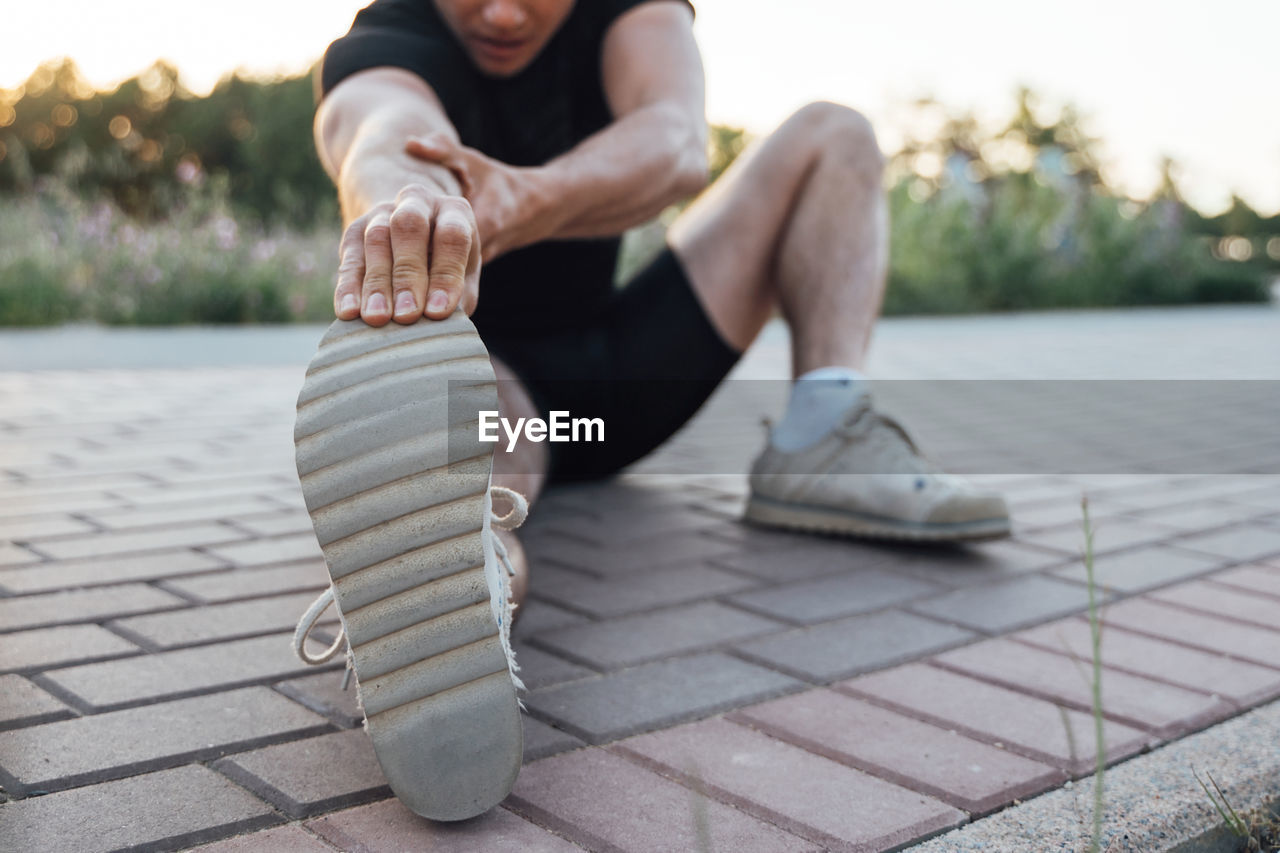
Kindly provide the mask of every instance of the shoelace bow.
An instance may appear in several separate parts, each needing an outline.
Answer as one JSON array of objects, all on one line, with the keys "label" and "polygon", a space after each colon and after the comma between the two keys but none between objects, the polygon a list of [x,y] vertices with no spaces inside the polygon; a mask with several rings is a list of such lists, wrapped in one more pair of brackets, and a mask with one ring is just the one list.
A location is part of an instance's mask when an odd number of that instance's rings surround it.
[{"label": "shoelace bow", "polygon": [[[346,641],[345,626],[341,626],[335,641],[320,654],[314,655],[306,650],[306,641],[321,616],[334,602],[333,586],[329,585],[309,606],[299,621],[293,637],[293,648],[296,655],[305,663],[311,665],[320,665],[329,661],[341,651]],[[499,486],[490,486],[490,494],[507,498],[512,503],[512,510],[500,516],[490,510],[491,525],[508,530],[517,528],[526,520],[529,507],[527,499],[515,490]],[[499,537],[493,536],[493,542],[496,554],[509,576],[514,576],[515,572],[506,547]],[[351,661],[348,655],[347,670],[343,683],[344,690],[350,675]]]}]

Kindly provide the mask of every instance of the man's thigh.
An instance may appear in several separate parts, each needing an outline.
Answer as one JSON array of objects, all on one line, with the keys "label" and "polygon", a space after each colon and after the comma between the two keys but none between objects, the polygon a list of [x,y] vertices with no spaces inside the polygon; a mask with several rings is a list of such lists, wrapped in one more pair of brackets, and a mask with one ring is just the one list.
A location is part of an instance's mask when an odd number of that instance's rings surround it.
[{"label": "man's thigh", "polygon": [[601,418],[604,422],[604,441],[548,444],[551,480],[583,480],[608,476],[649,453],[683,425],[700,407],[741,355],[721,338],[711,322],[674,254],[667,250],[639,273],[589,326],[564,332],[485,337],[491,351],[521,379],[541,417],[553,411],[567,411],[573,417]]}]

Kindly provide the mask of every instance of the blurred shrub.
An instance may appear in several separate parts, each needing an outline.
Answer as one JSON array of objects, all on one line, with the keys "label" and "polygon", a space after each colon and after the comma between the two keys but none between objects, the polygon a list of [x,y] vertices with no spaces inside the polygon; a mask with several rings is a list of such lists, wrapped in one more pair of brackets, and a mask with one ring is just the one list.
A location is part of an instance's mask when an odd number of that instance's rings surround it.
[{"label": "blurred shrub", "polygon": [[[182,89],[176,68],[161,62],[111,92],[94,92],[69,60],[41,66],[21,88],[0,94],[0,326],[90,320],[111,323],[275,322],[329,318],[339,219],[332,185],[317,161],[310,132],[314,103],[310,75],[261,82],[229,75],[205,98]],[[1007,126],[988,131],[971,114],[954,115],[929,99],[912,104],[909,126],[919,128],[891,158],[887,178],[893,232],[885,313],[939,313],[1266,300],[1268,277],[1280,269],[1280,216],[1261,217],[1239,198],[1220,216],[1203,217],[1181,199],[1174,178],[1175,164],[1165,163],[1165,184],[1151,202],[1134,202],[1107,189],[1091,139],[1073,108],[1047,109],[1025,89]],[[660,249],[677,208],[627,235],[618,274],[624,280]],[[718,178],[752,139],[739,128],[712,127],[709,161]]]},{"label": "blurred shrub", "polygon": [[0,230],[7,238],[0,252],[0,325],[35,325],[74,321],[94,321],[112,324],[239,323],[330,319],[332,312],[332,287],[336,274],[337,227],[320,226],[307,230],[279,228],[269,231],[237,221],[230,213],[226,187],[220,180],[174,204],[170,217],[149,225],[127,216],[109,201],[86,202],[57,182],[43,181],[36,192],[0,207]]}]

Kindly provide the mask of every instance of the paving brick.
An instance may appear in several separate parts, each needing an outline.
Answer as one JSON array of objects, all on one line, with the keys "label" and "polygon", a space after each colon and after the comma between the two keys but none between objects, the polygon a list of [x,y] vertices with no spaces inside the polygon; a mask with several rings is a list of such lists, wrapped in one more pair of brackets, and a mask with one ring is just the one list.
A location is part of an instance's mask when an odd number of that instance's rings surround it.
[{"label": "paving brick", "polygon": [[1104,608],[1102,615],[1105,622],[1171,641],[1225,654],[1273,668],[1280,668],[1280,632],[1208,615],[1202,615],[1145,598],[1127,600]]},{"label": "paving brick", "polygon": [[[1094,724],[1090,715],[1048,701],[921,663],[913,663],[862,676],[838,685],[836,689],[969,736],[1078,775],[1094,768]],[[1103,726],[1108,761],[1118,760],[1141,750],[1150,736],[1136,729],[1106,719]]]},{"label": "paving brick", "polygon": [[0,729],[31,725],[72,716],[72,711],[65,704],[26,679],[16,674],[0,675]]},{"label": "paving brick", "polygon": [[1236,561],[1256,561],[1280,554],[1280,529],[1256,524],[1245,524],[1178,539],[1176,545],[1181,548],[1227,558]]},{"label": "paving brick", "polygon": [[249,567],[309,559],[314,558],[322,559],[323,556],[313,531],[301,534],[268,539],[257,539],[232,545],[206,549],[208,553],[241,567]]},{"label": "paving brick", "polygon": [[[171,506],[179,503],[233,497],[242,497],[249,494],[268,494],[280,491],[283,486],[282,481],[270,476],[236,476],[195,481],[178,485],[160,485],[153,483],[133,486],[112,488],[112,493],[127,501],[143,506]],[[168,472],[170,476],[177,476],[178,472]]]},{"label": "paving brick", "polygon": [[74,560],[86,558],[100,558],[112,555],[204,546],[225,543],[245,538],[243,534],[229,527],[217,524],[169,525],[158,530],[111,532],[44,540],[38,544],[39,551],[57,560]]},{"label": "paving brick", "polygon": [[91,532],[96,529],[87,523],[65,515],[33,515],[0,520],[0,540],[10,540],[25,541],[36,540],[42,537]]},{"label": "paving brick", "polygon": [[305,511],[289,510],[282,512],[276,512],[268,514],[240,515],[226,519],[233,525],[256,536],[279,536],[306,533],[313,533],[314,529],[309,515]]},{"label": "paving brick", "polygon": [[28,549],[10,542],[0,541],[0,567],[6,567],[27,565],[39,562],[40,556]]},{"label": "paving brick", "polygon": [[1252,593],[1259,593],[1280,599],[1280,567],[1261,565],[1244,566],[1215,573],[1207,579],[1212,583],[1227,585],[1233,588],[1245,590]]},{"label": "paving brick", "polygon": [[600,743],[635,733],[691,720],[798,689],[801,683],[785,676],[715,652],[653,663],[598,677],[533,691],[524,696],[526,705],[536,714],[589,742]]},{"label": "paving brick", "polygon": [[1280,488],[1269,487],[1261,489],[1240,492],[1227,496],[1224,500],[1234,504],[1239,504],[1259,509],[1274,511],[1280,511]]},{"label": "paving brick", "polygon": [[[1020,538],[1028,531],[1038,531],[1073,524],[1079,529],[1082,517],[1081,505],[1078,499],[1046,503],[1042,503],[1027,507],[1019,507],[1011,513],[1011,520],[1015,531]],[[1090,505],[1090,517],[1099,520],[1110,517],[1117,513],[1119,509]],[[1162,519],[1153,519],[1163,523]]]},{"label": "paving brick", "polygon": [[199,853],[261,853],[265,851],[272,853],[334,853],[335,848],[296,824],[286,825],[242,835],[194,848]]},{"label": "paving brick", "polygon": [[0,599],[0,631],[7,631],[81,622],[96,621],[122,616],[187,606],[188,601],[139,582],[115,586]]},{"label": "paving brick", "polygon": [[1033,574],[1003,583],[964,588],[947,594],[913,602],[910,606],[915,612],[951,621],[972,629],[989,633],[998,633],[1086,609],[1088,605],[1088,589]]},{"label": "paving brick", "polygon": [[524,759],[526,763],[584,746],[584,742],[570,734],[529,716],[522,715],[524,746]]},{"label": "paving brick", "polygon": [[818,851],[820,847],[666,779],[623,758],[598,749],[586,749],[532,763],[524,768],[507,803],[513,810],[591,850],[642,851],[683,851],[717,849],[738,853],[800,851]]},{"label": "paving brick", "polygon": [[[1094,564],[1096,582],[1101,588],[1126,592],[1138,592],[1206,573],[1222,565],[1222,559],[1163,546],[1141,547],[1121,553],[1099,556]],[[1087,583],[1087,573],[1083,562],[1077,562],[1052,572],[1055,576],[1080,583]]]},{"label": "paving brick", "polygon": [[106,528],[114,530],[129,530],[148,527],[195,522],[209,522],[237,515],[256,512],[268,512],[275,509],[275,505],[259,496],[231,495],[171,505],[149,505],[144,507],[110,508],[83,513],[84,517]]},{"label": "paving brick", "polygon": [[[315,597],[311,592],[293,594],[192,608],[187,610],[122,619],[110,624],[161,649],[212,641],[234,639],[291,629]],[[330,618],[317,624],[337,625],[337,619],[330,610]]]},{"label": "paving brick", "polygon": [[97,709],[104,709],[157,699],[269,681],[309,670],[294,655],[291,646],[292,633],[281,634],[165,652],[51,671],[45,677]]},{"label": "paving brick", "polygon": [[860,615],[786,632],[739,645],[736,650],[751,659],[815,682],[826,682],[886,666],[972,640],[978,636],[967,630],[903,612],[891,610],[870,614]]},{"label": "paving brick", "polygon": [[544,525],[549,531],[562,532],[579,539],[602,546],[631,545],[645,547],[655,540],[659,541],[677,533],[696,531],[719,525],[721,521],[718,517],[699,511],[696,507],[685,505],[672,505],[641,512],[614,512],[592,519],[568,514],[546,521]]},{"label": "paving brick", "polygon": [[90,587],[182,576],[224,568],[226,563],[191,550],[176,550],[138,556],[85,559],[44,563],[0,573],[0,586],[11,593],[35,593],[75,587]]},{"label": "paving brick", "polygon": [[710,558],[726,556],[735,552],[737,547],[723,541],[696,533],[680,533],[659,538],[647,544],[633,544],[625,548],[616,545],[602,546],[564,537],[552,547],[544,547],[542,552],[556,562],[602,577],[622,576],[677,565],[691,565]]},{"label": "paving brick", "polygon": [[520,668],[519,673],[520,678],[529,689],[536,689],[582,678],[596,675],[596,672],[563,659],[558,656],[529,645],[517,642],[513,648]]},{"label": "paving brick", "polygon": [[452,853],[576,853],[580,848],[501,807],[492,809],[483,815],[468,821],[449,823],[433,822],[414,814],[397,800],[392,799],[339,812],[308,822],[306,826],[339,849],[353,853],[404,853],[408,851],[448,851]]},{"label": "paving brick", "polygon": [[[1088,668],[1067,657],[1002,639],[995,639],[939,655],[935,661],[951,669],[1086,711],[1090,711],[1092,701]],[[1175,737],[1232,714],[1232,706],[1220,699],[1115,670],[1103,672],[1104,715],[1127,725],[1148,729],[1165,738]]]},{"label": "paving brick", "polygon": [[[516,639],[525,639],[546,631],[583,623],[587,621],[585,617],[544,601],[540,601],[530,597],[519,608],[512,630],[512,636]],[[535,574],[531,581],[531,585],[537,583]]]},{"label": "paving brick", "polygon": [[1065,781],[1064,772],[947,730],[828,690],[813,690],[736,711],[729,717],[815,753],[852,766],[900,785],[938,798],[977,816]]},{"label": "paving brick", "polygon": [[307,561],[266,568],[235,569],[197,577],[165,581],[162,587],[209,604],[310,590],[318,592],[329,585],[330,580],[324,561]]},{"label": "paving brick", "polygon": [[600,622],[590,623],[541,633],[533,642],[568,658],[580,661],[599,670],[611,670],[671,655],[699,650],[779,629],[779,623],[716,603],[710,602]]},{"label": "paving brick", "polygon": [[1280,602],[1269,598],[1202,581],[1194,581],[1151,592],[1148,598],[1230,619],[1253,623],[1262,627],[1280,630]]},{"label": "paving brick", "polygon": [[734,604],[777,618],[803,624],[809,624],[875,610],[939,591],[942,587],[913,577],[876,569],[864,569],[811,581],[793,583],[739,594],[731,599]]},{"label": "paving brick", "polygon": [[1187,533],[1207,531],[1268,515],[1275,511],[1245,505],[1214,501],[1206,501],[1181,506],[1161,508],[1145,511],[1139,516],[1162,525],[1177,528]]},{"label": "paving brick", "polygon": [[639,611],[685,603],[742,590],[756,585],[752,580],[704,565],[695,565],[641,572],[620,578],[600,579],[563,572],[556,574],[548,573],[546,566],[534,575],[537,579],[531,589],[535,595],[553,600],[598,617],[618,616]]},{"label": "paving brick", "polygon": [[[1101,659],[1105,667],[1121,669],[1199,691],[1212,693],[1228,699],[1243,707],[1254,705],[1280,695],[1280,671],[1132,633],[1115,624],[1107,624],[1101,633]],[[1088,661],[1092,660],[1091,641],[1088,621],[1083,618],[1073,618],[1045,625],[1013,635],[1013,639]]]},{"label": "paving brick", "polygon": [[[1159,542],[1177,534],[1179,530],[1153,522],[1117,517],[1103,517],[1092,521],[1094,554],[1099,555],[1140,545]],[[1020,540],[1042,547],[1051,548],[1079,557],[1083,556],[1085,548],[1085,538],[1081,520],[1077,519],[1074,523],[1018,536]]]},{"label": "paving brick", "polygon": [[991,583],[1014,578],[1022,574],[1059,565],[1070,558],[1063,552],[1048,551],[1015,542],[994,542],[947,549],[904,546],[901,555],[902,559],[901,570],[927,580],[954,586]]},{"label": "paving brick", "polygon": [[726,720],[713,719],[619,742],[611,749],[697,790],[701,790],[795,834],[835,850],[884,849],[961,824],[968,816],[931,797],[912,791]]},{"label": "paving brick", "polygon": [[38,725],[6,733],[0,741],[0,766],[26,789],[52,790],[73,787],[197,760],[207,760],[272,739],[318,733],[328,727],[327,721],[265,688],[251,688]]},{"label": "paving brick", "polygon": [[[778,535],[756,530],[757,536],[750,542],[741,542],[732,552],[713,560],[717,565],[770,582],[784,583],[807,580],[894,563],[898,557],[891,549],[851,542],[829,541],[808,537],[807,542],[783,549],[757,547],[756,539]],[[786,536],[781,541],[786,542],[795,537]]]},{"label": "paving brick", "polygon": [[0,641],[0,672],[13,671],[30,671],[70,663],[105,659],[140,652],[139,647],[97,625],[75,625],[6,634]]},{"label": "paving brick", "polygon": [[104,492],[93,491],[74,494],[15,495],[11,494],[0,495],[0,518],[25,517],[40,513],[62,513],[87,511],[120,506],[121,500]]},{"label": "paving brick", "polygon": [[249,831],[277,823],[281,820],[270,807],[204,766],[188,766],[19,801],[3,805],[5,845],[14,850],[56,850],[92,853],[130,849],[177,849],[235,833]]},{"label": "paving brick", "polygon": [[291,818],[298,819],[345,807],[388,797],[391,793],[373,750],[372,742],[364,729],[353,729],[275,745],[223,758],[212,767],[274,805]]},{"label": "paving brick", "polygon": [[349,682],[346,690],[342,689],[343,671],[327,671],[308,676],[286,680],[272,685],[273,689],[328,719],[340,728],[354,728],[363,725],[364,715],[357,702],[357,692],[354,678]]}]

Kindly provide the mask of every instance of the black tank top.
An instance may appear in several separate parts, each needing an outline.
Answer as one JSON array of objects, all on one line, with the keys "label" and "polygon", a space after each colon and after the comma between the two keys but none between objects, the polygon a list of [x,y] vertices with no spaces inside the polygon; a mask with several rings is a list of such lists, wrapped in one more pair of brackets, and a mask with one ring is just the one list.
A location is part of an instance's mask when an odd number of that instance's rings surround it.
[{"label": "black tank top", "polygon": [[[345,77],[370,67],[397,66],[417,74],[434,89],[464,144],[513,166],[538,166],[562,154],[613,121],[602,86],[601,62],[603,38],[610,24],[625,11],[650,0],[578,0],[568,18],[538,56],[525,70],[510,78],[489,78],[475,67],[430,0],[377,0],[357,14],[350,32],[330,45],[323,59],[317,96],[321,99]],[[585,240],[548,241],[508,253],[482,269],[479,307],[474,318],[481,330],[508,331],[573,327],[595,315],[612,294],[620,237]]]}]

